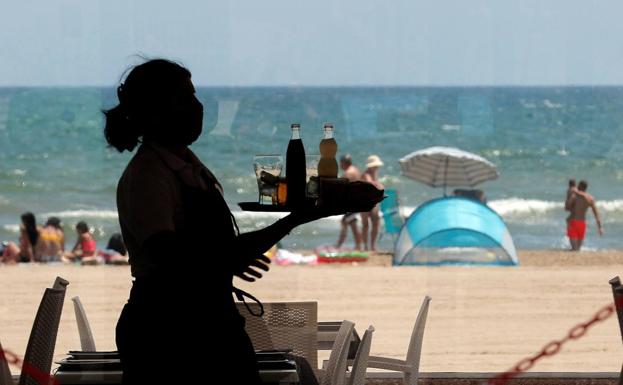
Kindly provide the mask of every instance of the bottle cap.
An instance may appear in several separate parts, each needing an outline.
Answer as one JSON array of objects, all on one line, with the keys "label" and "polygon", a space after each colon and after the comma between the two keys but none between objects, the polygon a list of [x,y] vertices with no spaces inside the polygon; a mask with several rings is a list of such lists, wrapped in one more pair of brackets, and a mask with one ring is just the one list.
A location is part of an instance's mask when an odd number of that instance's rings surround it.
[{"label": "bottle cap", "polygon": [[298,123],[295,123],[291,124],[291,129],[300,129],[300,124]]},{"label": "bottle cap", "polygon": [[331,123],[324,123],[324,128],[325,130],[329,129],[333,129],[333,124]]}]

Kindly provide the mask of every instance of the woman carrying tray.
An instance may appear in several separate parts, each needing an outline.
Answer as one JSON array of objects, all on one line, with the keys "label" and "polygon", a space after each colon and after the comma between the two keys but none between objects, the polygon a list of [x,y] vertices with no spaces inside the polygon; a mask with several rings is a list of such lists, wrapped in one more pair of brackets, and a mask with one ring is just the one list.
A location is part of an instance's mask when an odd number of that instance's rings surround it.
[{"label": "woman carrying tray", "polygon": [[327,215],[319,210],[294,212],[261,230],[241,234],[223,196],[223,188],[214,175],[188,147],[202,132],[203,106],[196,97],[189,70],[175,63],[158,59],[134,67],[118,90],[119,105],[105,112],[106,122],[104,131],[107,142],[119,151],[132,151],[141,144],[118,181],[117,204],[122,234],[129,252],[129,261],[134,279],[129,299],[122,312],[117,325],[116,338],[124,373],[123,384],[153,384],[212,383],[222,374],[232,384],[260,384],[253,346],[244,330],[244,320],[237,311],[232,296],[234,275],[249,282],[262,277],[262,271],[267,271],[270,260],[262,255],[295,227]]}]

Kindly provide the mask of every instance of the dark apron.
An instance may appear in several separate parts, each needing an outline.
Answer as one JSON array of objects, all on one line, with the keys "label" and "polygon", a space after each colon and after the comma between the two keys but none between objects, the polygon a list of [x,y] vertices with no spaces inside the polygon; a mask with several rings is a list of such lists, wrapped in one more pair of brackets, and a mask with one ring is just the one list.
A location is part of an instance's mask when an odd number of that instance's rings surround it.
[{"label": "dark apron", "polygon": [[209,183],[210,188],[206,191],[187,185],[180,179],[185,223],[176,232],[180,240],[180,254],[172,257],[167,266],[158,266],[155,273],[135,279],[128,302],[123,309],[117,327],[117,345],[121,356],[124,373],[123,384],[223,383],[216,380],[224,375],[228,384],[261,384],[253,347],[244,329],[244,318],[239,315],[232,297],[233,275],[230,265],[232,259],[238,256],[230,254],[236,237],[232,215],[221,194],[217,189],[211,176],[205,171],[203,176]]}]

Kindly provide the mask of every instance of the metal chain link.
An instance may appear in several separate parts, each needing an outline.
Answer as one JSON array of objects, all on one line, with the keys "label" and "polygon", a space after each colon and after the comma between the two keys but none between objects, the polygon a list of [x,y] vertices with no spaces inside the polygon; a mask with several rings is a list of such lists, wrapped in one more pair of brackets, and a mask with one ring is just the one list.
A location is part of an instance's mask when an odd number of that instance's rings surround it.
[{"label": "metal chain link", "polygon": [[29,363],[23,361],[23,359],[16,354],[8,350],[4,349],[5,350],[0,350],[0,362],[4,360],[9,364],[21,367],[22,371],[22,375],[28,375],[34,379],[34,380],[42,385],[59,385],[59,382],[50,373],[46,373]]},{"label": "metal chain link", "polygon": [[23,360],[18,356],[14,353],[10,351],[5,349],[5,350],[0,351],[0,361],[5,360],[10,364],[15,365],[21,367]]},{"label": "metal chain link", "polygon": [[580,323],[571,328],[565,337],[560,340],[554,340],[545,345],[538,354],[521,360],[511,369],[494,377],[487,382],[488,385],[506,385],[508,381],[520,374],[532,368],[536,362],[546,357],[552,356],[559,353],[563,345],[570,340],[574,340],[583,337],[592,326],[603,321],[612,315],[615,311],[615,305],[617,310],[623,308],[623,298],[620,298],[613,304],[602,307],[588,322]]}]

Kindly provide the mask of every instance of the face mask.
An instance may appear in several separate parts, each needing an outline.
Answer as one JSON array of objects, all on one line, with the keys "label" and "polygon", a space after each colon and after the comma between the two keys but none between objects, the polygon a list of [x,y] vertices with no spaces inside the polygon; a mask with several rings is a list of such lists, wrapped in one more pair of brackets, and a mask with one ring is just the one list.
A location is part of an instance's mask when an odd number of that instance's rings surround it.
[{"label": "face mask", "polygon": [[202,132],[203,116],[203,106],[193,95],[191,104],[190,102],[187,107],[183,108],[179,116],[177,127],[180,130],[175,134],[179,135],[179,144],[186,146],[190,145],[198,139]]},{"label": "face mask", "polygon": [[164,116],[160,116],[150,129],[147,129],[146,138],[150,139],[165,145],[188,146],[197,140],[202,133],[203,115],[203,106],[193,94],[188,98],[183,101],[181,101]]}]

